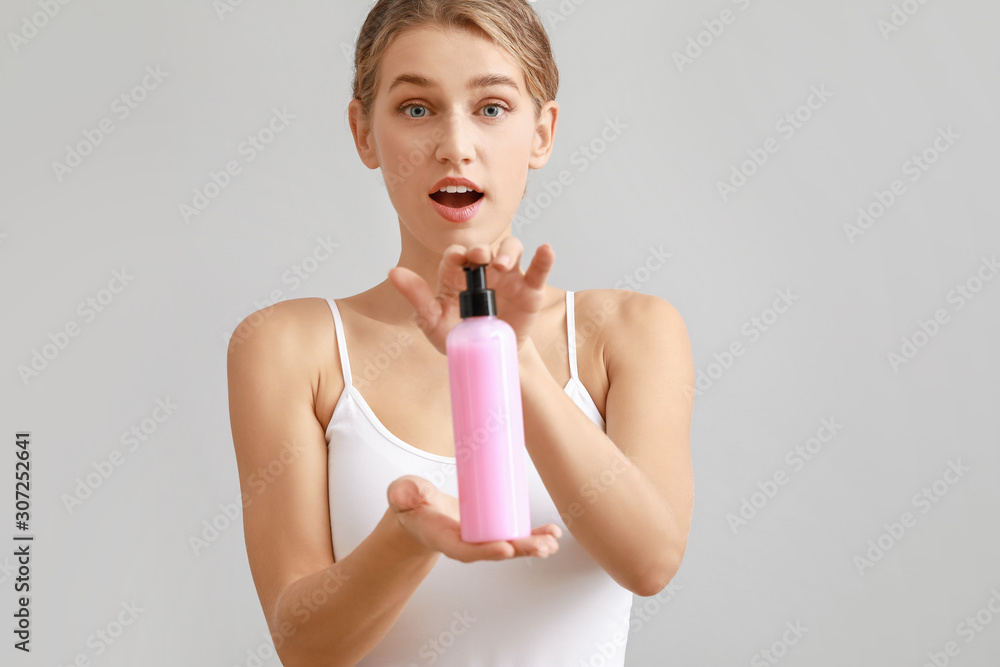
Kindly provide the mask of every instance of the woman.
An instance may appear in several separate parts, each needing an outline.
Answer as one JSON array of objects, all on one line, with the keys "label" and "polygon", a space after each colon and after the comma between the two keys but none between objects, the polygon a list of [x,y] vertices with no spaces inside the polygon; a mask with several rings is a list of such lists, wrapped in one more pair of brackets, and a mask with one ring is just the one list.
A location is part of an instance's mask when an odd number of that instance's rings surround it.
[{"label": "woman", "polygon": [[[545,284],[556,257],[547,243],[538,249],[525,272],[520,269],[522,244],[511,235],[511,222],[526,189],[527,168],[540,169],[550,157],[556,128],[558,74],[544,29],[525,0],[379,0],[359,33],[350,124],[362,163],[381,170],[400,225],[402,254],[385,282],[344,300],[305,298],[281,302],[245,319],[233,336],[228,356],[231,418],[244,503],[245,539],[255,586],[279,656],[285,665],[623,665],[632,595],[651,596],[665,588],[681,564],[691,520],[693,488],[688,440],[694,378],[686,327],[676,310],[661,298],[620,290],[589,290],[576,294]],[[532,535],[523,539],[469,545],[460,540],[445,337],[459,320],[457,295],[465,283],[462,264],[486,264],[488,285],[495,290],[499,315],[516,331],[531,495]],[[463,179],[475,192],[447,193],[448,179]]]}]

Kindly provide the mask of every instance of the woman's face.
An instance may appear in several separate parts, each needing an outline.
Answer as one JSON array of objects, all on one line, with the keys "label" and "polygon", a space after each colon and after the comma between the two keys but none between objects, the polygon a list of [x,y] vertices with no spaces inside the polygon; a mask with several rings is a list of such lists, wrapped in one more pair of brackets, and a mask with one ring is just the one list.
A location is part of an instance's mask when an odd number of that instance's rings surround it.
[{"label": "woman's face", "polygon": [[[494,243],[510,225],[525,190],[528,167],[538,169],[546,163],[551,150],[558,108],[555,102],[546,103],[538,120],[519,65],[485,35],[466,30],[423,26],[396,34],[384,57],[370,127],[360,121],[360,101],[351,102],[351,124],[362,160],[370,168],[381,168],[390,199],[402,222],[411,234],[435,252],[442,252],[450,244]],[[483,194],[476,214],[465,222],[453,222],[440,214],[430,196],[442,178],[455,176],[471,180]],[[469,83],[485,75],[493,76],[490,82]]]}]

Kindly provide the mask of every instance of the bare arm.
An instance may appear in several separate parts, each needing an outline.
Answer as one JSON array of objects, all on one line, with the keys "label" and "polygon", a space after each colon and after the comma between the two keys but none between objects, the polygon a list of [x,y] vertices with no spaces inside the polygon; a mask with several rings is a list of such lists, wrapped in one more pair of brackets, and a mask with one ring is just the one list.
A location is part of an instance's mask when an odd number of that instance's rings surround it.
[{"label": "bare arm", "polygon": [[441,555],[415,546],[388,508],[375,530],[343,559],[292,583],[284,588],[274,605],[273,618],[269,625],[279,656],[286,667],[301,665],[352,665],[372,650],[390,629],[408,601]]},{"label": "bare arm", "polygon": [[228,356],[230,415],[244,505],[244,531],[252,576],[278,655],[284,665],[355,664],[383,638],[440,555],[412,538],[389,509],[374,530],[352,553],[334,563],[328,502],[327,454],[324,430],[315,413],[314,400],[319,378],[319,361],[336,348],[332,321],[323,301],[297,298],[261,310],[255,327],[247,317],[231,338]]},{"label": "bare arm", "polygon": [[631,293],[619,304],[619,317],[610,326],[604,350],[610,384],[606,405],[606,434],[581,412],[553,378],[532,343],[519,354],[526,444],[544,483],[567,526],[587,552],[621,585],[639,596],[654,596],[666,586],[680,568],[689,533],[694,496],[689,439],[694,381],[694,373],[686,327],[674,307],[658,297]]}]

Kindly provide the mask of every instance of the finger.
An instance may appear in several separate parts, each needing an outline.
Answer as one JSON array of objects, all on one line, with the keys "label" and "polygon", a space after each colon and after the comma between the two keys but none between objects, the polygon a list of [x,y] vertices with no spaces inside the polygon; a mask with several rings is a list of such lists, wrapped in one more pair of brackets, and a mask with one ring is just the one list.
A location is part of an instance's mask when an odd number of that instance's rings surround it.
[{"label": "finger", "polygon": [[532,556],[540,557],[544,558],[558,551],[558,541],[550,534],[533,534],[532,536],[509,541],[515,548],[517,555]]},{"label": "finger", "polygon": [[418,502],[419,492],[419,488],[409,480],[396,480],[387,488],[387,499],[391,508],[395,511],[407,511],[413,508]]},{"label": "finger", "polygon": [[414,475],[407,475],[393,481],[387,489],[387,498],[391,506],[397,511],[411,511],[429,502],[434,491],[434,487],[429,481]]},{"label": "finger", "polygon": [[561,537],[563,533],[562,529],[557,524],[551,523],[531,530],[533,535],[551,535],[557,539]]},{"label": "finger", "polygon": [[445,249],[439,269],[439,294],[444,296],[457,298],[457,294],[467,288],[467,282],[463,266],[469,263],[467,250],[463,245],[454,244]]},{"label": "finger", "polygon": [[492,560],[496,561],[508,559],[518,555],[515,547],[506,541],[496,541],[484,543],[470,543],[459,540],[455,550],[462,556],[459,559],[465,562],[471,562],[481,560]]},{"label": "finger", "polygon": [[490,245],[481,243],[469,247],[467,254],[467,262],[475,264],[489,264],[493,259],[493,253]]},{"label": "finger", "polygon": [[520,240],[515,237],[511,236],[503,240],[498,250],[497,256],[494,260],[493,265],[501,271],[519,270],[521,257],[523,252],[523,245]]},{"label": "finger", "polygon": [[449,557],[462,562],[472,562],[482,560],[502,560],[516,556],[516,549],[507,541],[494,541],[479,543],[466,542],[461,539],[461,531],[459,522],[451,520],[450,531],[444,531],[443,542],[438,549]]},{"label": "finger", "polygon": [[542,289],[546,283],[549,274],[554,264],[555,255],[549,243],[545,243],[537,249],[533,258],[529,266],[524,275],[525,284],[534,289]]}]

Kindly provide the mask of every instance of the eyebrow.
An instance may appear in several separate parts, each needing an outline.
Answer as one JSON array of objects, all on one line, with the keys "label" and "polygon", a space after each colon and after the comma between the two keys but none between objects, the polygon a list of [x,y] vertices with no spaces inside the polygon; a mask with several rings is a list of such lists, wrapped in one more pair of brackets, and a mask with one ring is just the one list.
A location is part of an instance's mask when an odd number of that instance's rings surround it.
[{"label": "eyebrow", "polygon": [[[520,94],[519,86],[512,78],[506,75],[497,73],[474,75],[467,83],[467,89],[480,89],[495,86],[502,86],[511,87]],[[391,92],[397,86],[407,83],[426,88],[439,87],[438,82],[418,74],[410,73],[405,73],[396,77],[390,85],[387,92]]]}]

